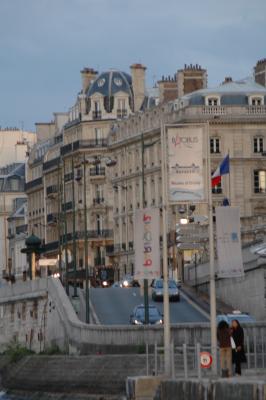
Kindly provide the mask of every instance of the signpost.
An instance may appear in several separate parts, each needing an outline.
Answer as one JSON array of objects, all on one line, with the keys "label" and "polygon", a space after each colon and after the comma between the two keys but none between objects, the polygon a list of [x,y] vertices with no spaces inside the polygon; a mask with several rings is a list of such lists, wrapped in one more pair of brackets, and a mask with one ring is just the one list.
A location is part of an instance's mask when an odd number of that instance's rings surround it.
[{"label": "signpost", "polygon": [[212,357],[210,353],[205,351],[200,353],[200,362],[201,368],[206,369],[210,368],[212,364]]}]

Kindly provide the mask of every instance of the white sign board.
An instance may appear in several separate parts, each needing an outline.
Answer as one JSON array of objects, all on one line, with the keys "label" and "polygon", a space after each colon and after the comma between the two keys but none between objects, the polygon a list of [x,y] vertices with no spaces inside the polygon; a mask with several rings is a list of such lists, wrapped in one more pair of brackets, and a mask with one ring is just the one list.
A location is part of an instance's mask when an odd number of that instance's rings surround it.
[{"label": "white sign board", "polygon": [[160,216],[158,208],[147,208],[143,210],[136,210],[135,217],[134,239],[135,255],[135,271],[134,278],[138,280],[145,279],[153,279],[160,278],[160,239],[159,241],[160,233]]},{"label": "white sign board", "polygon": [[226,206],[224,207],[216,207],[216,227],[217,243],[218,265],[218,276],[222,278],[242,277],[244,274],[241,243],[240,222],[240,211],[238,207],[232,207]]},{"label": "white sign board", "polygon": [[168,139],[168,151],[169,179],[169,202],[184,202],[189,201],[198,202],[203,201],[205,197],[204,188],[203,153],[203,127],[195,126],[188,126],[167,127]]}]

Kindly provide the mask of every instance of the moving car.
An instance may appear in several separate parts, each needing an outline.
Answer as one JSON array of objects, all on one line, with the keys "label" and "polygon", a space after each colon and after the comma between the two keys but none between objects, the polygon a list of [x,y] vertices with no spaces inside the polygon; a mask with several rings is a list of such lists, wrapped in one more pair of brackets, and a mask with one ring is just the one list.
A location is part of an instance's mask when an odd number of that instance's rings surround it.
[{"label": "moving car", "polygon": [[[145,322],[145,309],[144,305],[139,305],[134,308],[134,309],[131,315],[130,316],[130,324],[135,325],[143,325]],[[149,306],[149,324],[154,325],[158,325],[163,324],[163,316],[160,312],[156,306],[150,305]]]},{"label": "moving car", "polygon": [[[156,279],[152,284],[152,299],[155,301],[163,300],[163,279]],[[180,295],[178,287],[176,283],[173,279],[169,279],[168,282],[168,286],[169,300],[178,301],[180,301]]]},{"label": "moving car", "polygon": [[240,311],[236,310],[229,314],[223,314],[217,315],[216,321],[218,325],[221,320],[225,320],[230,326],[233,320],[238,320],[240,324],[245,323],[252,323],[256,322],[254,318],[248,314],[247,313],[243,313]]},{"label": "moving car", "polygon": [[124,288],[131,287],[138,287],[140,286],[137,280],[135,280],[133,276],[129,275],[125,275],[121,282],[123,288],[124,286]]}]

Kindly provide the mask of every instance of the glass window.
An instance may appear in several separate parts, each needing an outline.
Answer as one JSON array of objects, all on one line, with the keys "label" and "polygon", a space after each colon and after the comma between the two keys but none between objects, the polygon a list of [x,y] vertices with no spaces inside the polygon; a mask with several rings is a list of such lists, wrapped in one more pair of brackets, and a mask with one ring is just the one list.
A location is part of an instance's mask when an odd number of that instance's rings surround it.
[{"label": "glass window", "polygon": [[254,192],[257,193],[266,193],[266,171],[264,170],[257,170],[255,171],[254,172]]},{"label": "glass window", "polygon": [[263,137],[254,137],[253,142],[253,149],[254,153],[262,153],[263,151]]},{"label": "glass window", "polygon": [[218,104],[218,99],[216,98],[209,98],[208,101],[208,106],[217,106]]},{"label": "glass window", "polygon": [[210,137],[210,153],[212,154],[216,154],[220,153],[220,138],[216,137],[212,137],[211,139]]}]

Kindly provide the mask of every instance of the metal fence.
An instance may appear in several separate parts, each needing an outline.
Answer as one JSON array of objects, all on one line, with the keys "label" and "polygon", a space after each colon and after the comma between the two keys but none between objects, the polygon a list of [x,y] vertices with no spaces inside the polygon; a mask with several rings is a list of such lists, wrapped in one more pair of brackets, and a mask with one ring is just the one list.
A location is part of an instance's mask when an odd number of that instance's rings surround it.
[{"label": "metal fence", "polygon": [[[186,379],[190,377],[196,377],[200,379],[202,377],[211,374],[211,370],[201,368],[200,355],[201,352],[206,351],[211,352],[211,346],[202,346],[199,342],[194,345],[189,345],[185,343],[181,346],[175,346],[173,342],[171,344],[171,365],[172,377],[178,376]],[[266,339],[264,335],[258,337],[255,335],[251,336],[245,335],[245,349],[247,362],[242,364],[242,370],[257,370],[266,368]],[[146,371],[147,375],[160,375],[164,373],[164,347],[155,343],[153,346],[146,344]],[[219,349],[217,348],[218,371],[219,369]]]}]

